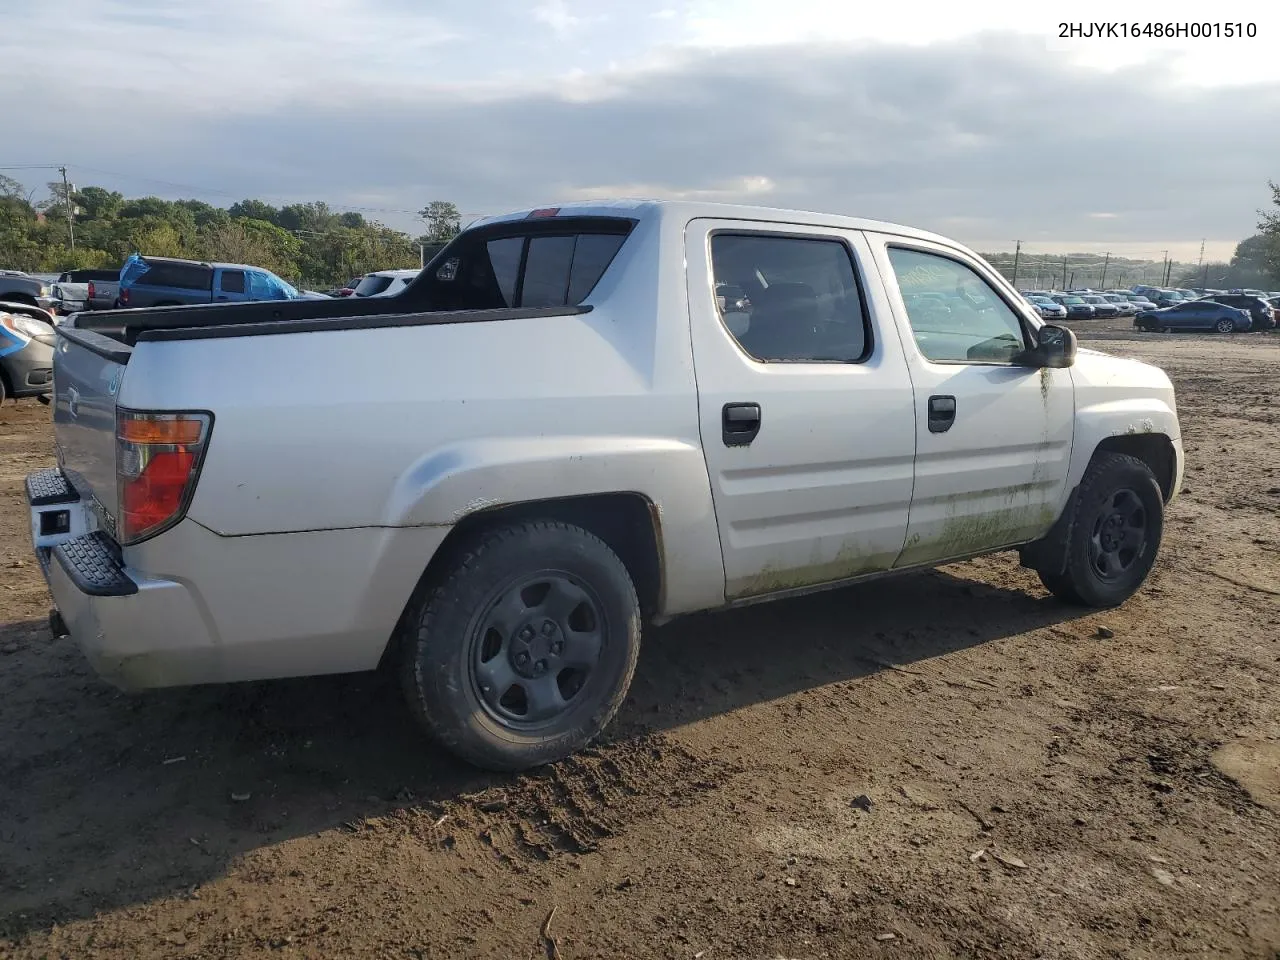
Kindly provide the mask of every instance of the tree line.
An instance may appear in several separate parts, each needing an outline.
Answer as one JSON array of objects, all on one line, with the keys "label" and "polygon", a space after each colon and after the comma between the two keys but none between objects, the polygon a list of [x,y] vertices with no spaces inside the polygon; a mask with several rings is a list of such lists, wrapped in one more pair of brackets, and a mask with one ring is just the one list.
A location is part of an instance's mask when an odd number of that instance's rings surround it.
[{"label": "tree line", "polygon": [[417,237],[367,219],[359,212],[337,212],[321,201],[278,206],[249,198],[222,209],[200,200],[166,200],[153,196],[134,198],[94,185],[67,191],[61,182],[48,183],[49,198],[37,203],[18,181],[0,174],[0,268],[50,273],[79,268],[118,268],[131,253],[258,265],[302,287],[327,288],[374,270],[417,267],[421,257],[429,258],[460,230],[460,216],[454,203],[433,200],[418,214],[427,229]]},{"label": "tree line", "polygon": [[[416,267],[456,234],[461,226],[458,208],[449,201],[432,201],[418,213],[426,229],[417,237],[365,218],[360,212],[337,212],[321,201],[278,206],[248,198],[223,209],[199,200],[166,200],[152,196],[133,198],[94,185],[68,191],[61,182],[48,183],[49,198],[37,203],[19,182],[0,174],[0,267],[35,272],[59,272],[71,268],[117,268],[130,253],[243,263],[262,266],[302,287],[325,288],[374,270]],[[1204,264],[1174,263],[1166,267],[1170,285],[1280,289],[1280,184],[1270,182],[1273,210],[1259,211],[1258,233],[1239,243],[1230,261]],[[1110,258],[1105,279],[1115,286],[1146,282],[1162,285],[1166,264]],[[1060,255],[1026,255],[1018,270],[1018,286],[1054,278],[1061,286]],[[1067,255],[1068,286],[1104,286],[1097,255]],[[984,255],[1009,278],[1013,276],[1013,253]]]}]

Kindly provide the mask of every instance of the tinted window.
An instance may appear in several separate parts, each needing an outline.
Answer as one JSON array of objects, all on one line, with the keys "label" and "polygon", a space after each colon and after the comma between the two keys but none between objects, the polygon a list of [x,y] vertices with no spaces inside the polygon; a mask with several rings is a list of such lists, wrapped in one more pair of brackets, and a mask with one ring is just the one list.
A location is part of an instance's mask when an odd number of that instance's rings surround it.
[{"label": "tinted window", "polygon": [[472,234],[464,233],[439,256],[417,287],[417,300],[433,310],[467,310],[509,307],[548,307],[579,304],[588,295],[608,267],[630,232],[631,223],[609,218],[585,218],[525,227],[515,222],[492,230],[479,228]]},{"label": "tinted window", "polygon": [[513,306],[515,302],[516,288],[524,245],[524,237],[509,237],[489,241],[486,246],[493,273],[502,297],[503,305]]},{"label": "tinted window", "polygon": [[224,270],[221,274],[220,283],[220,287],[223,292],[230,293],[245,293],[245,275],[243,271],[234,270]]},{"label": "tinted window", "polygon": [[947,311],[918,309],[920,301],[906,303],[908,316],[919,350],[928,360],[944,362],[985,362],[1008,363],[1026,347],[1022,323],[1014,312],[976,271],[961,262],[935,254],[891,246],[888,254],[903,294],[933,292],[944,296]]},{"label": "tinted window", "polygon": [[863,305],[849,252],[840,241],[743,234],[717,234],[710,240],[715,289],[742,292],[742,297],[718,295],[716,300],[729,331],[747,354],[760,361],[859,361],[867,355],[869,342]]},{"label": "tinted window", "polygon": [[382,293],[391,285],[393,278],[371,274],[361,279],[354,292],[356,296],[366,297]]},{"label": "tinted window", "polygon": [[570,274],[568,294],[568,304],[578,304],[588,296],[597,283],[625,240],[625,236],[602,234],[580,234],[577,238]]},{"label": "tinted window", "polygon": [[196,289],[209,290],[212,286],[212,269],[202,265],[160,261],[148,263],[149,269],[138,278],[137,285],[164,286],[186,289]]},{"label": "tinted window", "polygon": [[526,307],[538,307],[562,305],[566,302],[576,236],[550,236],[531,238],[520,293],[520,305]]}]

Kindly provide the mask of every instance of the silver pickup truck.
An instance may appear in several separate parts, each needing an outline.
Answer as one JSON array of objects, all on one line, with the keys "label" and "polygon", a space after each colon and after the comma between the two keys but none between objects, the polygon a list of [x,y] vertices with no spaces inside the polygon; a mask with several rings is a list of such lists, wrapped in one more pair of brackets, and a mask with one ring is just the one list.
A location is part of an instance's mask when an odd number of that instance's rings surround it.
[{"label": "silver pickup truck", "polygon": [[627,693],[645,622],[816,590],[1010,548],[1064,601],[1098,608],[1120,604],[1141,586],[1157,557],[1165,505],[1178,494],[1184,458],[1171,381],[1157,367],[1078,348],[1070,330],[1046,324],[980,256],[942,237],[893,224],[808,213],[709,204],[609,201],[527,211],[476,223],[451,242],[397,297],[86,313],[58,333],[54,409],[58,467],[27,479],[32,536],[55,601],[54,630],[72,635],[102,675],[125,689],[396,668],[414,713],[437,740],[474,764],[519,770],[564,756],[604,729]]}]

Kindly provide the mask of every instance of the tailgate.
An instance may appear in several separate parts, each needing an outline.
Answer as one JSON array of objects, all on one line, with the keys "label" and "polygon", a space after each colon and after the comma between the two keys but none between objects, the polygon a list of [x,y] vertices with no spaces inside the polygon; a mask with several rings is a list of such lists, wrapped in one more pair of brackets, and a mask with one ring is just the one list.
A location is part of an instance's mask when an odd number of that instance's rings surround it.
[{"label": "tailgate", "polygon": [[94,502],[112,518],[102,525],[112,531],[117,508],[115,403],[120,383],[131,352],[130,347],[93,331],[60,327],[54,361],[54,385],[53,414],[55,429],[55,446],[58,463],[81,497]]}]

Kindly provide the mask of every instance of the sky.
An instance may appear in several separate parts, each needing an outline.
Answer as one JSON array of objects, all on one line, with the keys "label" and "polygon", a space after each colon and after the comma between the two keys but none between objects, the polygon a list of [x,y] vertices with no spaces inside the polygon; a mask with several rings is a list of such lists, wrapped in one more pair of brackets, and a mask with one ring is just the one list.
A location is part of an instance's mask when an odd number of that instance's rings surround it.
[{"label": "sky", "polygon": [[[1159,259],[1167,249],[1177,259],[1224,258],[1254,227],[1280,169],[1280,4],[1236,0],[1224,16],[1256,34],[1237,39],[1058,38],[1063,13],[1005,0],[889,4],[763,0],[269,0],[0,0],[0,167],[66,163],[76,184],[228,204],[246,196],[288,202],[318,199],[414,231],[414,212],[433,199],[453,200],[467,218],[579,198],[622,196],[699,198],[818,210],[895,221],[945,233],[981,250],[1090,251]],[[1147,23],[1155,5],[1161,23],[1205,22],[1218,8],[1201,3],[1081,0],[1071,6],[1072,23]],[[53,178],[49,170],[0,170],[33,187]]]}]

